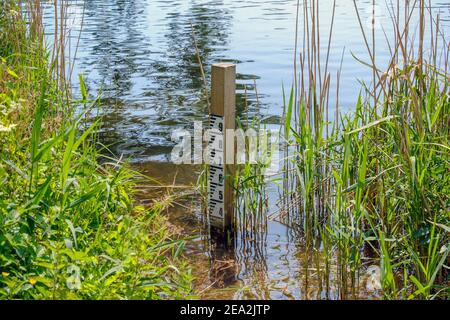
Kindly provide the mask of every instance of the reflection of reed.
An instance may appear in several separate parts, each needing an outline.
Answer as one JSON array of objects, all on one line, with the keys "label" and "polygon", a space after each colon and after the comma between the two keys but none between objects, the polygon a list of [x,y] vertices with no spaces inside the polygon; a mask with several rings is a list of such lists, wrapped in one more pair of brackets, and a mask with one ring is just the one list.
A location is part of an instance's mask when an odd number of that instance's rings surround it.
[{"label": "reflection of reed", "polygon": [[245,238],[241,235],[239,238],[236,253],[236,259],[240,267],[240,277],[245,278],[245,286],[252,288],[254,294],[258,297],[264,299],[271,298],[267,291],[268,289],[268,278],[267,274],[268,270],[267,261],[267,249],[266,251],[267,244],[265,241]]}]

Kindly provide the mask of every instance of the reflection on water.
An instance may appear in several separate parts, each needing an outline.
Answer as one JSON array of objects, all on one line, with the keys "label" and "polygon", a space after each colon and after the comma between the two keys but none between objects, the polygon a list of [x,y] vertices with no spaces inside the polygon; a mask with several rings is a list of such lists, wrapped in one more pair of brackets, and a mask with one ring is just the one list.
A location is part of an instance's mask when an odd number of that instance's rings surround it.
[{"label": "reflection on water", "polygon": [[[192,126],[192,121],[206,119],[206,106],[202,88],[203,84],[193,39],[191,23],[195,32],[200,54],[208,78],[211,63],[221,61],[233,61],[237,63],[238,116],[244,112],[244,94],[247,90],[248,111],[252,114],[259,112],[266,116],[280,116],[282,112],[282,84],[289,86],[293,80],[293,52],[296,6],[297,0],[255,0],[243,2],[239,0],[206,0],[202,1],[176,0],[78,0],[70,2],[68,21],[71,28],[72,47],[76,47],[78,34],[82,21],[83,25],[74,74],[83,72],[94,94],[102,87],[103,95],[103,113],[107,116],[102,137],[106,144],[113,144],[113,150],[119,154],[132,155],[135,161],[166,160],[173,143],[170,138],[171,131],[175,128]],[[353,6],[353,1],[337,1],[336,16],[329,70],[334,78],[339,67],[343,49],[345,48],[340,93],[340,110],[352,110],[361,85],[359,81],[371,81],[371,71],[355,60],[351,54],[367,61],[367,55]],[[384,33],[392,35],[392,26],[388,10],[381,4],[376,11],[377,25],[376,35],[378,40],[376,54],[377,62],[381,70],[386,65],[389,52]],[[320,4],[321,23],[320,27],[324,39],[328,38],[332,0],[322,0]],[[432,0],[433,10],[440,13],[445,28],[449,30],[450,4],[442,1]],[[357,1],[361,12],[362,21],[369,26],[372,9],[370,1]],[[46,12],[49,34],[53,23],[51,6]],[[255,80],[258,88],[260,108],[256,109]],[[300,22],[299,43],[303,41],[303,26]],[[321,47],[324,52],[328,41],[321,41]],[[332,93],[330,105],[334,105]]]},{"label": "reflection on water", "polygon": [[[296,7],[297,0],[253,0],[249,1],[229,0],[190,1],[186,0],[78,0],[70,2],[68,21],[71,28],[71,46],[75,47],[82,20],[83,24],[74,73],[84,73],[92,95],[102,90],[102,103],[101,112],[104,119],[101,135],[102,142],[119,155],[131,156],[138,169],[169,184],[190,185],[197,180],[197,171],[191,167],[178,167],[167,163],[172,146],[171,133],[175,128],[191,127],[194,120],[206,120],[207,111],[202,79],[192,35],[194,30],[207,78],[212,62],[231,61],[237,63],[237,114],[241,116],[258,114],[271,120],[278,119],[282,112],[282,82],[287,88],[293,81],[292,67]],[[255,235],[240,233],[233,251],[224,251],[210,243],[201,218],[198,199],[187,195],[187,199],[171,210],[171,220],[183,235],[197,237],[188,243],[187,254],[191,259],[197,279],[197,291],[202,297],[217,298],[267,298],[282,299],[339,298],[337,280],[331,270],[329,279],[319,272],[326,261],[318,252],[309,252],[290,229],[279,222],[269,221],[266,232]],[[340,110],[352,110],[360,88],[359,81],[370,82],[372,72],[355,60],[352,54],[366,61],[367,55],[351,1],[337,1],[336,17],[330,61],[330,73],[335,76],[345,47],[340,93]],[[389,53],[384,34],[392,34],[389,12],[381,6],[376,12],[379,27],[376,31],[378,42],[376,56],[381,70],[386,63]],[[321,29],[325,39],[328,35],[332,0],[319,1],[322,20]],[[432,0],[433,10],[440,13],[447,35],[449,30],[450,4]],[[276,211],[280,196],[277,190],[268,191],[268,212]],[[363,21],[370,21],[371,1],[358,0]],[[51,35],[52,10],[48,6],[46,23]],[[153,190],[142,186],[145,200]],[[365,297],[377,297],[375,292],[364,292]],[[300,24],[299,41],[303,36],[303,30]],[[320,44],[325,51],[326,40]],[[178,188],[184,192],[190,188]]]}]

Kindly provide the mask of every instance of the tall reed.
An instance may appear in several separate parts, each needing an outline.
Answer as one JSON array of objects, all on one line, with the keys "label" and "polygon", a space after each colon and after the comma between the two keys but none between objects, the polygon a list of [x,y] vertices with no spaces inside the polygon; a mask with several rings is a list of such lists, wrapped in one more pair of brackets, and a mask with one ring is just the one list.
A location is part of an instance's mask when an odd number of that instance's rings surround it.
[{"label": "tall reed", "polygon": [[[372,85],[363,87],[354,112],[347,114],[336,113],[335,123],[330,123],[330,85],[332,77],[329,71],[329,57],[336,3],[334,3],[331,25],[327,38],[328,46],[327,52],[321,52],[319,0],[304,0],[303,5],[303,24],[305,31],[302,48],[298,58],[300,63],[299,78],[291,92],[285,115],[286,139],[293,153],[289,166],[295,169],[296,187],[286,190],[287,194],[300,194],[300,202],[296,211],[301,220],[300,231],[312,246],[320,246],[324,240],[329,251],[336,249],[341,298],[357,296],[360,272],[370,263],[380,265],[382,289],[386,298],[449,298],[449,277],[444,265],[448,262],[449,246],[450,200],[448,167],[450,162],[450,111],[448,66],[449,44],[443,33],[439,17],[432,14],[431,3],[427,6],[424,0],[416,1],[405,8],[404,17],[393,7],[388,7],[394,29],[393,39],[387,39],[391,54],[390,64],[383,72],[377,64],[375,33],[366,34],[356,1],[354,5],[369,58],[367,65],[373,74]],[[418,17],[419,25],[418,39],[412,39],[412,17]],[[425,37],[428,29],[431,36]]]}]

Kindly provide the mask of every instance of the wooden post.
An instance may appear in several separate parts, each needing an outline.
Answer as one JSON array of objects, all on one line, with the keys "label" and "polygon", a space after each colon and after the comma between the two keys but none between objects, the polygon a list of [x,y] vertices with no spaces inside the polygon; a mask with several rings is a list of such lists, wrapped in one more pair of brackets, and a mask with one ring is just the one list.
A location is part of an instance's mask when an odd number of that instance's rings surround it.
[{"label": "wooden post", "polygon": [[228,63],[220,63],[212,65],[212,82],[211,97],[210,120],[210,129],[217,130],[221,133],[220,138],[222,142],[209,149],[211,153],[222,158],[222,164],[210,163],[208,188],[209,212],[212,233],[218,233],[228,237],[234,229],[234,197],[232,185],[232,179],[234,172],[235,152],[234,141],[226,141],[227,134],[227,130],[235,130],[235,89],[236,65]]}]

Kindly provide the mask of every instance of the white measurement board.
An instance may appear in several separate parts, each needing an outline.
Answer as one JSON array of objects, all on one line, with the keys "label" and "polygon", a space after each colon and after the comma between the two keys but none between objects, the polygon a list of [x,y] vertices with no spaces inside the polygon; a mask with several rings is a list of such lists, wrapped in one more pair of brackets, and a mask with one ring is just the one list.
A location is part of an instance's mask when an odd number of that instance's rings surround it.
[{"label": "white measurement board", "polygon": [[225,166],[224,161],[224,118],[220,116],[210,115],[210,123],[209,125],[210,133],[208,145],[210,154],[209,157],[210,161],[209,172],[208,190],[209,204],[209,216],[211,225],[218,227],[218,226],[222,227],[224,224],[224,212],[225,208],[224,203],[225,183],[224,178],[225,173],[224,166]]}]

